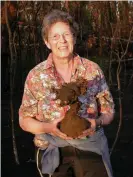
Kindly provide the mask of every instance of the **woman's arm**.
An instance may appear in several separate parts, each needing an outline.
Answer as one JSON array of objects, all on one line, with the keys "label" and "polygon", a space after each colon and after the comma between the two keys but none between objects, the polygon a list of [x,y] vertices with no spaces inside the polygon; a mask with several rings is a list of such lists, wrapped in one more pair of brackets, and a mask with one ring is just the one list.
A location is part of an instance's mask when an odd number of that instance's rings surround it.
[{"label": "woman's arm", "polygon": [[57,136],[64,139],[72,139],[69,137],[67,137],[67,135],[61,132],[57,127],[58,123],[63,119],[61,118],[57,119],[53,121],[50,123],[48,123],[42,122],[30,117],[25,117],[27,118],[20,118],[19,121],[20,127],[25,131],[29,132],[33,134],[37,134],[48,133],[54,135],[52,136]]},{"label": "woman's arm", "polygon": [[33,134],[35,134],[48,133],[49,131],[49,125],[50,124],[39,121],[36,119],[29,117],[25,117],[27,118],[19,118],[19,124],[21,128],[25,131],[29,132]]},{"label": "woman's arm", "polygon": [[101,114],[97,120],[96,118],[96,126],[102,126],[110,124],[113,120],[114,118],[114,113],[103,113],[105,114]]},{"label": "woman's arm", "polygon": [[96,119],[92,119],[88,118],[88,120],[91,124],[91,127],[87,130],[85,130],[81,136],[78,137],[82,138],[81,137],[90,135],[94,134],[94,133],[96,129],[106,125],[110,124],[114,118],[114,104],[112,96],[110,92],[104,76],[102,71],[98,66],[97,70],[99,74],[98,75],[99,79],[98,82],[95,83],[98,89],[98,91],[96,96],[98,108],[98,114],[100,116]]},{"label": "woman's arm", "polygon": [[34,90],[34,85],[37,83],[32,83],[32,76],[29,74],[27,78],[25,83],[24,92],[23,96],[22,103],[19,110],[19,122],[20,126],[23,130],[31,133],[34,134],[48,133],[53,135],[54,136],[58,136],[64,139],[71,139],[68,137],[57,128],[58,124],[63,118],[63,117],[60,118],[55,120],[50,123],[43,122],[36,119],[37,116],[39,115],[38,110],[38,100],[37,100],[33,90]]}]

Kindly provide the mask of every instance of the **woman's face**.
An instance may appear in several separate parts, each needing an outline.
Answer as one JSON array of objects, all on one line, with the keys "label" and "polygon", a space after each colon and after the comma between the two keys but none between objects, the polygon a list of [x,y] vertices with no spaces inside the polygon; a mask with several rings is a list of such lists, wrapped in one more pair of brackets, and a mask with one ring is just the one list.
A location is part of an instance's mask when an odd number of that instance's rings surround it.
[{"label": "woman's face", "polygon": [[54,57],[62,59],[63,58],[68,58],[72,56],[73,52],[74,45],[75,43],[75,39],[71,31],[70,26],[63,22],[58,22],[54,24],[50,27],[50,28],[48,32],[48,39],[49,40],[45,41],[45,43],[50,50],[51,48]]}]

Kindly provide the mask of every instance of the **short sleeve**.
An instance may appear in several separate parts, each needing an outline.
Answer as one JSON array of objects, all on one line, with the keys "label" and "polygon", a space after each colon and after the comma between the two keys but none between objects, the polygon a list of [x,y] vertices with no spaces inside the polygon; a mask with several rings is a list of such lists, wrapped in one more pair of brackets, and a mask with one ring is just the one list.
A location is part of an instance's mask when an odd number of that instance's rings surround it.
[{"label": "short sleeve", "polygon": [[100,114],[104,113],[104,114],[108,113],[112,113],[110,114],[114,113],[114,104],[113,99],[108,86],[106,82],[105,76],[104,75],[102,71],[98,65],[98,73],[99,77],[98,86],[98,92],[96,96],[96,97],[98,101],[98,111]]},{"label": "short sleeve", "polygon": [[38,102],[33,93],[32,81],[30,75],[28,75],[26,80],[25,83],[23,96],[21,105],[19,111],[19,116],[20,120],[21,118],[32,117],[36,117],[37,113],[37,102]]}]

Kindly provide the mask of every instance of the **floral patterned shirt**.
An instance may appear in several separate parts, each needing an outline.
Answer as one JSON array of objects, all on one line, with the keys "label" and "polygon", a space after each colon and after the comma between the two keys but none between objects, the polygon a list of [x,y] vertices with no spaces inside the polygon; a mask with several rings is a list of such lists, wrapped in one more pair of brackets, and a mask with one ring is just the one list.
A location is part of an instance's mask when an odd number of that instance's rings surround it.
[{"label": "floral patterned shirt", "polygon": [[[60,105],[60,100],[55,100],[56,95],[52,91],[51,87],[59,88],[64,82],[63,78],[60,75],[56,70],[52,58],[52,54],[50,54],[47,60],[43,62],[34,67],[29,73],[25,82],[24,92],[23,96],[22,103],[19,110],[19,119],[24,119],[28,117],[34,118],[40,121],[49,122],[57,118],[64,117],[66,112],[66,111],[70,109],[69,105],[62,107]],[[74,66],[72,72],[71,81],[74,82],[80,77],[88,80],[88,89],[87,93],[89,96],[89,92],[94,93],[95,91],[95,98],[98,99],[99,106],[98,108],[96,102],[94,99],[89,104],[82,100],[82,97],[79,98],[79,101],[83,103],[81,109],[77,114],[83,117],[87,117],[93,113],[95,119],[97,115],[104,113],[114,113],[114,105],[113,100],[108,87],[105,80],[103,73],[97,64],[89,60],[76,55],[74,58]],[[48,146],[48,141],[42,141],[35,136],[34,140],[35,146],[40,147],[38,148],[43,148]],[[91,101],[92,96],[90,96]],[[91,87],[93,85],[95,87]]]},{"label": "floral patterned shirt", "polygon": [[[60,75],[56,70],[52,59],[52,53],[48,56],[47,60],[42,62],[36,66],[30,71],[28,75],[25,83],[24,92],[23,96],[22,103],[19,110],[19,119],[23,118],[32,117],[39,120],[40,121],[49,122],[55,119],[65,115],[66,111],[71,107],[67,106],[61,107],[59,104],[59,100],[54,100],[55,96],[55,94],[51,92],[51,88],[53,87],[58,88],[64,83],[64,81]],[[74,65],[72,73],[71,81],[75,82],[78,77],[82,77],[88,80],[89,81],[95,80],[97,77],[102,79],[104,77],[103,73],[97,64],[89,60],[76,55],[74,58]],[[104,87],[103,86],[106,82],[99,82],[96,84],[101,83],[97,86],[103,89],[99,89],[99,93],[96,95],[99,100],[100,110],[99,108],[100,113],[113,113],[114,111],[114,105],[112,97],[109,91],[108,86]]]}]

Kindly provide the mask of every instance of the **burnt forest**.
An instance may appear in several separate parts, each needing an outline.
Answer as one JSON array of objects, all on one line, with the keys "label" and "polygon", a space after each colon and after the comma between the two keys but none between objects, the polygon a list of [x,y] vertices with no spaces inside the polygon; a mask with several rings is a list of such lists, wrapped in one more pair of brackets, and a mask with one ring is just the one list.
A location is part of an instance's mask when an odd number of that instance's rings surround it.
[{"label": "burnt forest", "polygon": [[29,72],[33,67],[46,59],[50,51],[46,47],[42,39],[41,32],[43,18],[51,9],[59,9],[70,13],[79,25],[79,32],[75,48],[76,53],[97,63],[102,68],[115,103],[115,117],[112,123],[104,128],[108,140],[110,152],[110,156],[114,174],[114,177],[133,177],[133,1],[2,1],[1,4],[1,177],[38,177],[40,176],[36,166],[35,155],[35,149],[33,141],[34,136],[33,135],[22,130],[19,125],[19,120],[18,111],[21,104],[23,93],[25,80]]}]

